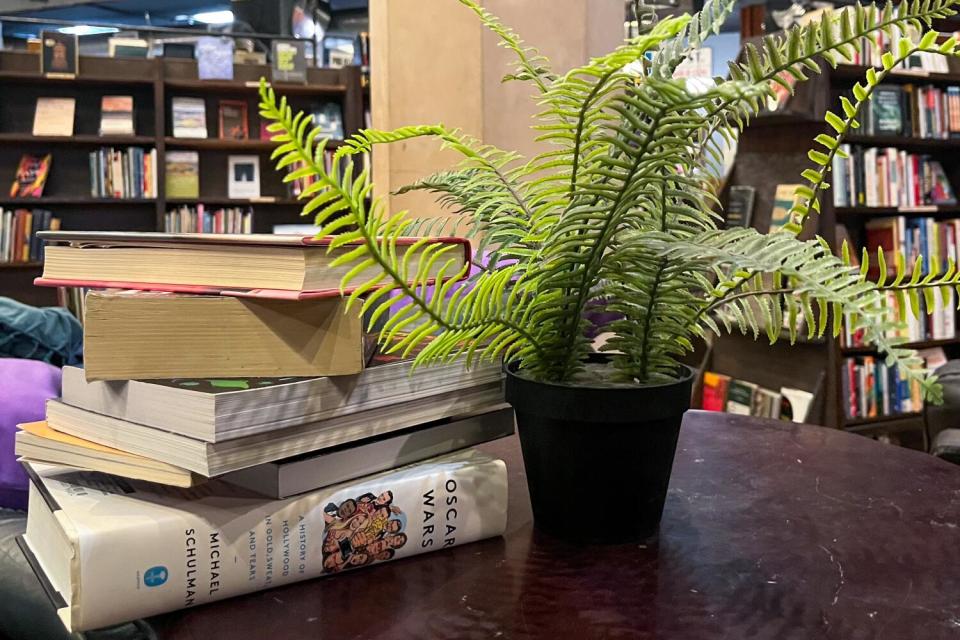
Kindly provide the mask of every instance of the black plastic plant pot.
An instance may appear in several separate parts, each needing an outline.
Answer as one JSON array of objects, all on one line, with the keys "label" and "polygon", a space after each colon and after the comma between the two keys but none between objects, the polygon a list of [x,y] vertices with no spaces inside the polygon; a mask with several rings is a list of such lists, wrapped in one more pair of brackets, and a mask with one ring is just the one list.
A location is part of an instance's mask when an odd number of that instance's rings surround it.
[{"label": "black plastic plant pot", "polygon": [[[505,396],[515,411],[535,524],[539,530],[571,542],[606,544],[647,541],[657,534],[664,505],[682,418],[689,406],[694,372],[685,366],[676,382],[645,386],[584,386],[544,383],[524,376],[516,362],[506,365]],[[590,355],[593,362],[609,362],[606,355]]]}]

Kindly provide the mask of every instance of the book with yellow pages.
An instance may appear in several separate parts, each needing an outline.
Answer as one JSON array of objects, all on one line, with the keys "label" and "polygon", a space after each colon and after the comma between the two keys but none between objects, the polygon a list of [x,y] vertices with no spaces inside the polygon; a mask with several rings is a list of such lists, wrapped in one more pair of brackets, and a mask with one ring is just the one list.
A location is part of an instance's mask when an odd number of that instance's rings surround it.
[{"label": "book with yellow pages", "polygon": [[108,290],[88,292],[85,303],[84,354],[86,380],[114,380],[215,377],[328,376],[355,374],[363,370],[366,358],[362,320],[356,310],[347,313],[344,298],[314,299],[299,301],[260,298],[252,299],[212,295],[188,295],[158,291]]},{"label": "book with yellow pages", "polygon": [[45,421],[41,421],[18,425],[19,429],[15,436],[15,454],[25,461],[66,465],[75,468],[108,473],[124,477],[180,487],[191,487],[205,479],[187,470],[152,459],[132,454],[60,432],[49,427]]},{"label": "book with yellow pages", "polygon": [[[67,232],[41,232],[37,235],[46,242],[43,277],[36,281],[38,285],[139,289],[297,299],[341,296],[340,281],[355,265],[330,266],[335,259],[356,249],[356,244],[349,244],[330,250],[330,238],[260,234],[177,234],[134,232]],[[433,262],[429,276],[436,277],[443,268],[446,277],[453,277],[470,258],[470,243],[462,238],[438,238],[418,245],[419,238],[403,238],[396,243],[399,258],[407,264],[410,273],[416,273],[420,259],[429,245],[443,244],[444,257]],[[365,268],[359,281],[375,277],[383,271],[376,265]]]}]

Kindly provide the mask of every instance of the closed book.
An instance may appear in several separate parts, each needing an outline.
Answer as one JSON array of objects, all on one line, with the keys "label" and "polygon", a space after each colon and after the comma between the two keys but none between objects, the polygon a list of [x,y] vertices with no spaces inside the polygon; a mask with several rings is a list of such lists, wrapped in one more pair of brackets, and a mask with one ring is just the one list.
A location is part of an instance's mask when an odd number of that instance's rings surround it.
[{"label": "closed book", "polygon": [[710,411],[725,411],[729,386],[731,379],[729,376],[712,372],[705,372],[703,378],[702,405],[702,409]]},{"label": "closed book", "polygon": [[903,133],[902,98],[902,90],[896,86],[881,86],[876,88],[871,101],[870,122],[871,129],[870,133],[874,135],[899,135]]},{"label": "closed book", "polygon": [[752,186],[736,185],[730,188],[728,203],[726,210],[726,228],[745,227],[750,227],[755,197],[755,190]]},{"label": "closed book", "polygon": [[264,464],[220,476],[223,481],[241,486],[271,498],[281,499],[359,477],[403,466],[511,435],[514,431],[514,416],[511,408],[505,407],[490,412],[418,426],[398,432],[363,440],[284,460]]},{"label": "closed book", "polygon": [[371,366],[355,376],[310,378],[283,377],[271,378],[237,378],[146,380],[95,382],[86,380],[83,369],[71,366],[63,367],[62,400],[65,404],[134,423],[155,427],[207,442],[218,442],[282,429],[384,407],[394,407],[394,416],[401,417],[400,402],[428,404],[433,396],[501,382],[503,375],[499,364],[476,364],[468,370],[461,359],[445,364],[412,370],[412,360],[384,362],[375,357]]},{"label": "closed book", "polygon": [[[41,236],[47,243],[43,279],[37,284],[95,286],[130,289],[154,289],[198,293],[229,289],[254,290],[253,296],[295,298],[308,291],[320,297],[341,295],[341,279],[357,265],[349,264],[331,267],[332,261],[357,247],[352,243],[328,252],[331,239],[263,234],[178,234],[123,232],[60,232],[43,232]],[[434,244],[442,244],[442,257],[433,252],[429,276],[436,277],[441,271],[449,277],[459,272],[470,257],[470,242],[461,238],[437,238],[414,249],[413,255],[407,255],[418,238],[400,238],[396,244],[397,260],[406,261],[411,273],[416,273],[424,249]],[[360,272],[358,281],[375,278],[384,272],[379,266],[370,266]]]},{"label": "closed book", "polygon": [[[253,466],[397,431],[437,420],[487,411],[504,402],[500,380],[487,384],[435,394],[426,399],[412,400],[397,398],[390,404],[371,409],[214,443],[174,433],[163,427],[157,428],[126,421],[71,406],[56,400],[47,401],[47,423],[52,429],[107,446],[157,460],[210,477]],[[168,407],[159,416],[173,415],[178,412],[178,407]]]},{"label": "closed book", "polygon": [[65,465],[75,468],[104,472],[128,478],[150,481],[173,486],[190,487],[204,479],[186,470],[161,462],[115,449],[53,430],[43,421],[18,425],[19,430],[15,435],[15,454],[22,459],[34,462]]},{"label": "closed book", "polygon": [[70,631],[82,631],[194,606],[234,596],[501,535],[506,527],[507,481],[505,464],[471,449],[463,452],[281,501],[252,497],[248,492],[218,481],[193,489],[178,490],[55,466],[32,465],[29,513],[23,544],[35,569],[49,585],[60,618]]},{"label": "closed book", "polygon": [[74,123],[76,104],[76,98],[69,98],[39,97],[37,101],[32,132],[36,136],[72,136],[74,132]]},{"label": "closed book", "polygon": [[758,385],[740,380],[731,380],[728,389],[726,411],[730,413],[745,415],[751,415],[755,395]]},{"label": "closed book", "polygon": [[365,360],[362,319],[356,311],[346,312],[346,300],[338,298],[297,301],[190,295],[151,291],[107,290],[87,293],[84,328],[84,357],[86,377],[90,381],[109,380],[214,377],[327,376],[353,374],[362,371]]}]

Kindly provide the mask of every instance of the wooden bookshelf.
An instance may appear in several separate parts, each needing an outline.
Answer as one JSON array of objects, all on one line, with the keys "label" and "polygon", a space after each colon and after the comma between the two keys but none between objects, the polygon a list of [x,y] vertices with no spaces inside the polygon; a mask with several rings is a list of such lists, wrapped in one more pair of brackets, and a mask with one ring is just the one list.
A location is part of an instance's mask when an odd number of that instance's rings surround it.
[{"label": "wooden bookshelf", "polygon": [[[254,210],[254,231],[269,233],[274,224],[304,223],[298,212],[303,204],[293,197],[269,158],[274,146],[269,140],[260,140],[259,78],[271,76],[269,65],[234,65],[234,80],[199,80],[195,60],[155,58],[150,59],[80,56],[79,74],[74,79],[48,78],[39,73],[39,55],[18,51],[0,51],[0,89],[6,89],[0,108],[0,175],[12,181],[21,155],[51,153],[53,158],[43,197],[30,199],[0,198],[3,208],[38,208],[51,210],[66,230],[111,230],[162,231],[164,213],[175,206],[203,204],[207,206],[251,206]],[[129,147],[157,148],[158,197],[150,199],[91,198],[88,153],[100,147]],[[359,66],[340,69],[308,68],[306,84],[277,83],[274,87],[295,109],[308,110],[323,102],[336,101],[341,105],[345,135],[351,135],[364,125],[364,99]],[[197,199],[167,199],[164,191],[166,150],[197,150],[200,158],[200,193]],[[33,304],[56,304],[56,290],[33,287],[32,280],[39,274],[42,264],[0,264],[0,294]],[[74,136],[33,136],[32,129],[37,97],[76,97]],[[261,199],[230,199],[227,194],[227,157],[234,153],[260,156]],[[205,99],[208,139],[172,138],[171,98],[182,96]],[[99,136],[100,102],[103,95],[133,95],[135,136]],[[249,140],[218,139],[218,105],[222,99],[247,101]],[[331,141],[329,148],[339,147],[340,141]]]},{"label": "wooden bookshelf", "polygon": [[[839,95],[849,95],[854,82],[863,81],[867,67],[840,64],[835,70],[823,63],[824,74],[799,87],[786,112],[757,118],[741,137],[736,164],[728,184],[750,185],[757,189],[753,225],[762,230],[767,230],[777,184],[802,183],[801,171],[811,165],[806,155],[816,134],[831,131],[822,121],[827,108],[839,112]],[[782,360],[797,371],[794,386],[805,388],[800,378],[809,376],[809,369],[814,365],[825,374],[824,410],[818,421],[824,425],[866,435],[893,434],[905,445],[920,446],[922,439],[922,413],[899,414],[872,418],[846,418],[847,392],[842,387],[842,368],[846,358],[876,354],[874,348],[842,347],[839,340],[829,339],[821,345],[807,345],[801,350],[776,345],[767,353],[765,366],[755,358],[742,355],[742,340],[723,338],[713,346],[725,368],[717,371],[764,385],[764,370],[783,369]],[[821,215],[808,218],[803,237],[823,236],[835,250],[839,245],[837,224],[844,225],[858,248],[865,239],[864,227],[869,220],[891,216],[947,218],[960,217],[960,204],[906,208],[884,207],[835,207],[832,190],[826,193],[821,203]],[[957,195],[960,191],[960,138],[937,139],[855,133],[844,141],[861,146],[894,147],[931,156],[940,161]],[[951,73],[901,74],[889,76],[886,82],[960,86],[960,68],[952,68]],[[905,345],[914,349],[943,348],[948,357],[960,357],[960,337],[916,342]]]}]

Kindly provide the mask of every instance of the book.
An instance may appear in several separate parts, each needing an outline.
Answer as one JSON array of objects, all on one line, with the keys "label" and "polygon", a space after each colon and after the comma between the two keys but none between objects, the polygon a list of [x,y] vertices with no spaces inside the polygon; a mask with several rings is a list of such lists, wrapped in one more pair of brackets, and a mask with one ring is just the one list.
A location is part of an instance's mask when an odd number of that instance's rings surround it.
[{"label": "book", "polygon": [[748,382],[740,380],[731,380],[728,387],[726,411],[730,413],[744,415],[751,415],[754,402],[754,397],[757,391],[758,385]]},{"label": "book", "polygon": [[[155,289],[197,293],[227,290],[254,296],[300,298],[305,295],[340,296],[341,278],[354,266],[344,265],[334,268],[329,265],[337,257],[356,248],[350,244],[328,251],[330,239],[263,234],[174,234],[127,232],[61,232],[43,232],[39,235],[48,243],[42,284],[67,286],[67,282],[82,286],[98,286],[102,288]],[[440,238],[432,241],[449,247],[444,257],[453,263],[447,274],[457,273],[470,258],[470,244],[463,238]],[[407,252],[419,239],[403,238],[397,242],[397,256],[407,260],[412,270],[417,269],[423,249],[417,248],[414,255],[407,257]],[[436,277],[445,260],[436,260],[429,274]],[[363,273],[373,277],[382,271],[377,267],[370,267]]]},{"label": "book", "polygon": [[205,102],[203,98],[183,97],[174,97],[171,102],[172,110],[173,136],[179,138],[207,138],[207,132]]},{"label": "book", "polygon": [[769,228],[769,232],[775,232],[780,230],[790,222],[790,212],[794,204],[796,189],[802,185],[792,184],[781,184],[776,186],[774,198],[774,205],[771,215]]},{"label": "book", "polygon": [[233,71],[233,60],[235,44],[233,38],[225,37],[204,36],[197,38],[195,53],[196,54],[198,79],[213,79],[232,80],[234,76]]},{"label": "book", "polygon": [[786,387],[781,387],[780,392],[781,398],[780,417],[781,419],[798,423],[804,423],[808,418],[810,409],[813,403],[814,395],[810,392],[794,388]]},{"label": "book", "polygon": [[229,155],[228,160],[228,197],[232,199],[254,199],[260,197],[259,155]]},{"label": "book", "polygon": [[218,110],[219,134],[220,139],[231,139],[244,140],[249,138],[248,124],[247,105],[246,101],[240,100],[220,100]]},{"label": "book", "polygon": [[403,466],[511,435],[514,431],[514,417],[512,409],[506,406],[500,409],[472,416],[444,420],[311,453],[284,460],[264,464],[219,476],[222,481],[244,487],[267,497],[281,499],[363,476]]},{"label": "book", "polygon": [[163,57],[181,59],[195,59],[195,48],[193,43],[181,42],[163,42]]},{"label": "book", "polygon": [[435,395],[500,383],[503,375],[499,363],[479,364],[467,370],[462,359],[446,364],[413,370],[411,360],[385,362],[383,358],[375,357],[370,365],[356,376],[333,378],[299,378],[286,376],[273,378],[232,378],[108,381],[94,382],[86,379],[82,368],[67,366],[63,368],[62,400],[65,404],[129,422],[155,427],[207,442],[220,442],[390,406],[400,399],[415,406],[417,402],[427,403]]},{"label": "book", "polygon": [[335,102],[328,102],[313,109],[312,117],[313,125],[320,128],[319,136],[326,139],[342,140],[344,136],[343,118],[342,111],[340,104]]},{"label": "book", "polygon": [[74,132],[74,119],[76,104],[76,98],[38,97],[36,107],[32,132],[36,136],[72,136]]},{"label": "book", "polygon": [[362,319],[355,310],[348,314],[345,299],[333,298],[298,301],[190,295],[154,291],[128,291],[108,290],[88,292],[85,303],[84,340],[84,361],[86,377],[90,381],[103,380],[222,377],[327,376],[354,374],[363,370],[365,359]]},{"label": "book", "polygon": [[740,227],[747,228],[751,226],[753,209],[754,205],[756,191],[753,187],[744,185],[730,186],[728,204],[726,208],[726,217],[725,228],[731,228]]},{"label": "book", "polygon": [[48,76],[71,77],[77,75],[79,66],[78,51],[78,36],[74,34],[63,33],[59,31],[51,31],[43,30],[41,34],[42,47],[41,56],[41,73]]},{"label": "book", "polygon": [[302,41],[292,41],[272,40],[271,63],[271,78],[273,82],[306,83],[306,43]]},{"label": "book", "polygon": [[15,436],[15,454],[23,460],[48,464],[58,464],[80,469],[103,472],[127,478],[149,481],[172,486],[185,487],[194,486],[203,480],[200,476],[168,464],[101,445],[53,430],[43,421],[17,425],[19,429]]},{"label": "book", "polygon": [[99,132],[101,136],[108,135],[134,135],[135,131],[134,124],[134,104],[133,97],[129,95],[106,95],[101,98],[101,118]]},{"label": "book", "polygon": [[111,57],[133,57],[144,58],[148,57],[149,46],[147,41],[139,38],[119,37],[113,37],[108,39],[108,55]]},{"label": "book", "polygon": [[703,387],[701,409],[709,411],[722,411],[726,410],[728,389],[731,379],[729,376],[708,371],[703,374]]},{"label": "book", "polygon": [[167,198],[198,198],[200,189],[199,178],[199,153],[195,151],[166,151],[165,191]]},{"label": "book", "polygon": [[22,544],[36,572],[50,585],[61,620],[72,631],[92,629],[298,581],[501,535],[506,527],[507,477],[504,462],[470,450],[277,502],[219,482],[181,490],[48,465],[29,465],[31,482],[28,523]]},{"label": "book", "polygon": [[903,99],[903,92],[899,86],[881,86],[876,89],[870,103],[868,118],[868,135],[901,135],[903,131],[903,115],[902,111]]},{"label": "book", "polygon": [[[48,425],[55,430],[107,446],[157,460],[210,477],[326,448],[353,442],[438,420],[488,411],[503,403],[502,383],[498,381],[430,395],[425,399],[413,400],[394,398],[391,404],[360,412],[344,414],[322,420],[212,443],[175,433],[166,428],[156,428],[118,419],[70,406],[57,400],[49,400],[46,415]],[[168,406],[160,416],[174,414]]]},{"label": "book", "polygon": [[235,49],[233,63],[243,65],[260,65],[262,66],[267,64],[267,56],[265,52],[257,51],[249,51],[241,49]]},{"label": "book", "polygon": [[21,158],[14,181],[9,192],[10,198],[38,198],[43,195],[43,191],[49,172],[52,159],[52,155],[37,156],[24,154]]}]

